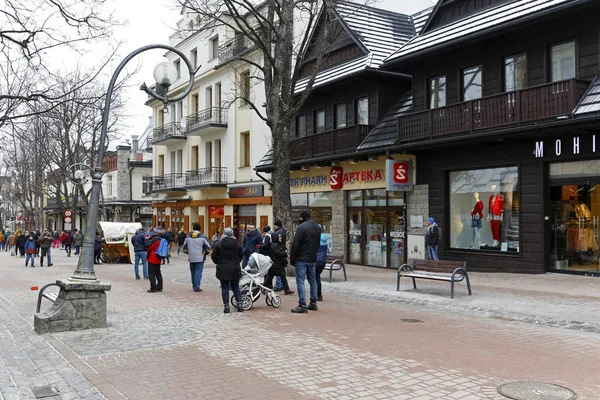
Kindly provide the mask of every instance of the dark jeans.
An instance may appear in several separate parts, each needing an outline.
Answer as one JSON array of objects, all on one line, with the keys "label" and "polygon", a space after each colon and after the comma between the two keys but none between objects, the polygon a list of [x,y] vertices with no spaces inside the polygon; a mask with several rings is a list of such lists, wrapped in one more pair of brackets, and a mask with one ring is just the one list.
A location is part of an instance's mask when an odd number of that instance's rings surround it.
[{"label": "dark jeans", "polygon": [[20,246],[19,245],[18,249],[21,257],[24,257],[25,255],[25,250],[24,245]]},{"label": "dark jeans", "polygon": [[229,304],[229,291],[232,290],[237,303],[241,302],[241,294],[239,288],[239,280],[220,280],[221,284],[223,304],[225,305]]},{"label": "dark jeans", "polygon": [[94,263],[101,263],[101,250],[94,250]]},{"label": "dark jeans", "polygon": [[322,285],[320,276],[323,271],[325,267],[326,262],[317,262],[316,266],[316,270],[317,290],[317,296],[320,297],[322,296]]},{"label": "dark jeans", "polygon": [[50,248],[42,248],[41,251],[41,264],[43,267],[44,261],[44,259],[47,255],[48,265],[52,264],[51,259],[51,252]]},{"label": "dark jeans", "polygon": [[243,256],[242,265],[242,269],[243,269],[247,266],[249,258],[251,254],[252,253],[244,253]]},{"label": "dark jeans", "polygon": [[161,271],[161,264],[156,264],[148,262],[148,272],[150,284],[150,290],[155,291],[163,291],[163,279]]},{"label": "dark jeans", "polygon": [[194,291],[198,291],[200,288],[202,277],[204,265],[204,262],[198,262],[194,263],[190,262],[190,270],[193,289]]},{"label": "dark jeans", "polygon": [[80,253],[81,246],[75,246],[75,255],[79,255]]},{"label": "dark jeans", "polygon": [[70,257],[71,255],[71,245],[64,245],[65,250],[68,256]]},{"label": "dark jeans", "polygon": [[282,272],[275,272],[269,271],[265,277],[264,280],[264,285],[269,288],[273,288],[273,278],[275,277],[279,277],[281,281],[283,287],[285,291],[289,291],[290,290],[286,276],[285,270]]}]

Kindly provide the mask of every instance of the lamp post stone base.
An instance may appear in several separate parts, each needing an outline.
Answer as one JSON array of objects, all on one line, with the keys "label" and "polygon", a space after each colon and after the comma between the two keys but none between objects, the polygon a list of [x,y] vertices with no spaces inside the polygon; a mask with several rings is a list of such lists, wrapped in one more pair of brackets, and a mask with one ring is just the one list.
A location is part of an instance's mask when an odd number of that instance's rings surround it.
[{"label": "lamp post stone base", "polygon": [[107,316],[106,291],[111,291],[111,285],[101,283],[97,281],[57,280],[56,282],[60,289],[59,295],[53,305],[45,311],[34,315],[34,329],[38,334],[89,329],[106,327],[107,323]]}]

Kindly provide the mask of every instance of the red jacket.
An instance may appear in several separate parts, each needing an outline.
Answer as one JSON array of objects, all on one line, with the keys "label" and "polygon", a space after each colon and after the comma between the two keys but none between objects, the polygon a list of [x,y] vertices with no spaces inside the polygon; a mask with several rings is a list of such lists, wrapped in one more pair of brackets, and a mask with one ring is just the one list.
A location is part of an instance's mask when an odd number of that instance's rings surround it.
[{"label": "red jacket", "polygon": [[146,250],[147,254],[147,262],[155,264],[160,264],[162,263],[162,259],[158,258],[156,255],[156,251],[157,251],[160,244],[160,239],[162,239],[158,236],[155,236],[155,237],[148,241],[147,242]]},{"label": "red jacket", "polygon": [[67,235],[63,232],[60,236],[60,241],[63,242],[66,238]]}]

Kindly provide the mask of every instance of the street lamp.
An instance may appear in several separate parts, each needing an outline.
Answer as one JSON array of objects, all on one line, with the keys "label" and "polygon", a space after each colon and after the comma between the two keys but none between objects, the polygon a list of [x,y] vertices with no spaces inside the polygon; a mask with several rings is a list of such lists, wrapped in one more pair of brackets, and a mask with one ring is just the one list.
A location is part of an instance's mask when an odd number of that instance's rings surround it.
[{"label": "street lamp", "polygon": [[72,276],[72,280],[96,281],[94,266],[94,247],[96,228],[102,184],[103,161],[108,128],[108,121],[113,92],[118,76],[128,62],[139,54],[149,50],[162,49],[177,54],[185,63],[189,72],[189,79],[187,88],[180,94],[172,98],[168,98],[168,87],[178,79],[178,72],[175,66],[169,62],[160,63],[154,70],[154,77],[157,83],[156,91],[151,89],[144,83],[140,88],[150,96],[163,102],[165,109],[170,102],[176,102],[185,98],[190,92],[193,86],[195,71],[185,54],[176,48],[167,45],[153,44],[138,49],[129,54],[118,66],[112,77],[107,90],[105,104],[102,116],[102,124],[98,152],[96,160],[96,165],[93,169],[92,178],[92,187],[81,254],[78,261],[77,267]]}]

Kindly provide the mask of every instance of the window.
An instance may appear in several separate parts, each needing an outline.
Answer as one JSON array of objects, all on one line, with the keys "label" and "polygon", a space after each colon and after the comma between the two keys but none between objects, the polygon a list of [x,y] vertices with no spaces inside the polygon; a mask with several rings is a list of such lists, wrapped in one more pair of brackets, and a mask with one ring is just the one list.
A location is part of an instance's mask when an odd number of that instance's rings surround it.
[{"label": "window", "polygon": [[192,146],[191,151],[191,171],[195,171],[199,169],[199,148],[196,144],[196,146]]},{"label": "window", "polygon": [[369,125],[369,101],[368,97],[364,97],[356,100],[355,108],[356,124],[359,125]]},{"label": "window", "polygon": [[505,58],[505,90],[506,92],[524,89],[527,85],[528,79],[528,73],[527,54],[521,54]]},{"label": "window", "polygon": [[113,196],[113,176],[111,175],[106,175],[106,195],[104,195],[108,198],[112,198]]},{"label": "window", "polygon": [[240,96],[242,99],[242,104],[245,105],[248,101],[250,98],[251,79],[249,70],[245,70],[247,71],[242,72],[240,78]]},{"label": "window", "polygon": [[316,112],[315,110],[314,121],[314,132],[317,133],[323,133],[325,130],[325,110],[317,110]]},{"label": "window", "polygon": [[435,78],[429,79],[429,84],[428,88],[429,96],[429,105],[431,109],[442,107],[446,105],[446,76],[440,76]]},{"label": "window", "polygon": [[180,60],[176,60],[174,63],[175,66],[177,71],[177,77],[178,79],[181,78],[181,62]]},{"label": "window", "polygon": [[553,46],[551,49],[552,77],[553,82],[575,78],[576,75],[575,70],[575,41]]},{"label": "window", "polygon": [[467,101],[482,98],[482,65],[472,67],[468,68],[462,70],[462,89],[463,101]]},{"label": "window", "polygon": [[206,146],[205,157],[205,164],[206,168],[212,168],[212,142],[208,142],[204,145]]},{"label": "window", "polygon": [[347,123],[346,124],[347,115],[346,110],[346,106],[345,102],[340,104],[336,105],[334,109],[335,113],[334,118],[335,120],[334,129],[337,129],[341,128],[346,127]]},{"label": "window", "polygon": [[150,176],[143,176],[142,181],[142,192],[143,194],[147,194],[151,193],[153,184],[152,183],[152,177]]},{"label": "window", "polygon": [[250,165],[250,132],[246,131],[248,132],[243,132],[239,135],[241,135],[241,154],[240,167],[249,167]]},{"label": "window", "polygon": [[518,166],[510,167],[450,172],[449,177],[449,193],[450,208],[449,229],[450,247],[459,249],[486,250],[514,253],[519,252],[520,235],[519,230],[519,221]]},{"label": "window", "polygon": [[210,39],[209,44],[209,61],[217,58],[219,53],[219,43],[218,36],[215,37]]},{"label": "window", "polygon": [[302,115],[298,115],[296,118],[296,137],[302,137],[306,136],[306,116],[307,115],[303,114]]},{"label": "window", "polygon": [[194,69],[196,69],[198,65],[198,56],[197,49],[192,49],[190,55],[190,60]]},{"label": "window", "polygon": [[177,103],[177,107],[178,113],[177,112],[178,117],[177,122],[181,122],[183,118],[183,103],[184,102],[180,101]]}]

